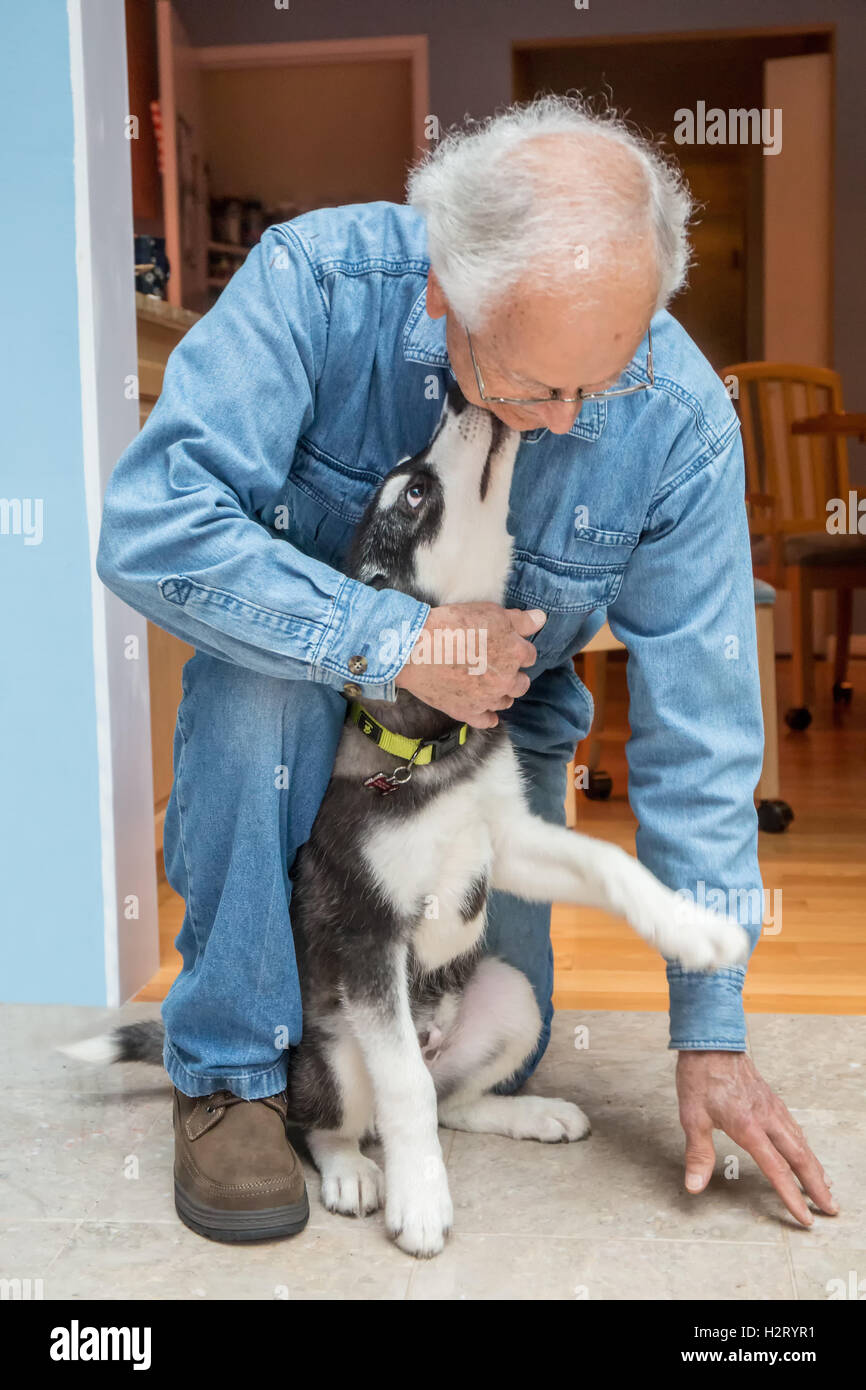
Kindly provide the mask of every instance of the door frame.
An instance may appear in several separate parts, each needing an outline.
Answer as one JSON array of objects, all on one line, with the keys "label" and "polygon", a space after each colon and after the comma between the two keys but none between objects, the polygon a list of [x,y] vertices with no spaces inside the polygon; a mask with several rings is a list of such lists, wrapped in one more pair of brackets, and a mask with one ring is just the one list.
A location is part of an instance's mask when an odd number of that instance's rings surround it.
[{"label": "door frame", "polygon": [[103,8],[89,0],[68,0],[71,94],[74,129],[74,180],[81,417],[87,533],[91,565],[91,601],[103,912],[104,1002],[114,1008],[133,996],[159,966],[157,881],[153,842],[153,793],[146,619],[103,585],[95,573],[103,498],[114,464],[139,431],[135,299],[132,257],[133,233],[131,159],[128,139],[120,138],[129,114],[124,7]]},{"label": "door frame", "polygon": [[831,52],[835,46],[835,23],[825,21],[792,25],[699,29],[606,35],[598,34],[557,38],[530,38],[512,40],[512,51],[557,47],[602,46],[650,44],[667,44],[674,42],[753,38],[779,38],[824,34],[831,40]]}]

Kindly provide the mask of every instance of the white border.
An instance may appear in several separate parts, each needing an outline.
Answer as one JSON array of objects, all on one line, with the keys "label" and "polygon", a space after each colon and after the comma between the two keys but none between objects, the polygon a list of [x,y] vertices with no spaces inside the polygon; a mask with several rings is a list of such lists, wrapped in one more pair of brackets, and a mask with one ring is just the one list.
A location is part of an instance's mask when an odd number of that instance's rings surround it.
[{"label": "white border", "polygon": [[67,0],[70,55],[70,73],[74,130],[75,251],[78,295],[79,357],[80,362],[83,464],[91,571],[91,599],[102,879],[104,960],[106,1003],[113,1008],[119,1005],[118,904],[116,900],[117,869],[115,835],[113,769],[107,647],[106,594],[95,573],[102,500],[98,424],[97,353],[93,308],[94,302],[85,93],[84,41],[80,0]]}]

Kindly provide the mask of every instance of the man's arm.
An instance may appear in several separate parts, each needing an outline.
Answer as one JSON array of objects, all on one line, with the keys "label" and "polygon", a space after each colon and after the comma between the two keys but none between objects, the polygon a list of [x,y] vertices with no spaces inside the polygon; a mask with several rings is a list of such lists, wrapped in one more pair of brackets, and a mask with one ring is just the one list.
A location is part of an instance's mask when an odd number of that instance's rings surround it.
[{"label": "man's arm", "polygon": [[[744,469],[738,429],[712,458],[685,471],[656,502],[609,616],[612,630],[628,647],[631,739],[628,745],[630,801],[640,823],[637,839],[639,858],[671,887],[703,896],[708,906],[725,905],[757,942],[761,929],[762,890],[757,861],[757,825],[752,796],[761,768],[762,725],[756,651],[752,578],[744,500]],[[671,1047],[679,1049],[677,1078],[680,1118],[685,1134],[685,1186],[692,1194],[705,1190],[715,1167],[713,1131],[719,1128],[752,1156],[794,1217],[806,1226],[814,1224],[806,1196],[830,1216],[838,1211],[821,1165],[782,1100],[771,1091],[747,1054],[742,995],[744,967],[722,969],[711,975],[691,973],[669,963]]]},{"label": "man's arm", "polygon": [[[607,614],[612,631],[628,648],[631,738],[627,746],[630,802],[639,822],[638,857],[662,881],[738,918],[755,944],[761,932],[762,887],[757,859],[757,819],[752,795],[760,773],[763,741],[754,616],[753,586],[744,495],[744,470],[739,431],[733,423],[723,446],[707,461],[686,465],[652,506],[644,533],[628,565],[620,593]],[[742,995],[745,967],[731,967],[706,976],[669,963],[672,1049],[744,1050],[746,1042]]]},{"label": "man's arm", "polygon": [[[288,472],[298,439],[314,415],[317,380],[328,334],[326,304],[300,247],[288,230],[269,229],[230,282],[211,311],[191,329],[169,357],[162,392],[147,423],[119,460],[107,488],[97,564],[98,575],[115,593],[154,622],[207,653],[277,677],[315,680],[339,689],[348,681],[360,683],[367,697],[394,699],[394,682],[429,614],[428,606],[393,590],[376,591],[301,553],[287,541],[277,541],[256,518],[278,492]],[[382,629],[404,636],[399,650],[380,641]],[[349,667],[350,658],[361,656],[367,664],[363,674]]]},{"label": "man's arm", "polygon": [[[521,668],[535,661],[535,648],[527,641],[545,615],[508,611],[491,604],[467,604],[434,609],[398,591],[363,585],[278,539],[256,519],[276,497],[288,473],[297,443],[315,413],[317,381],[329,330],[326,304],[301,248],[288,229],[269,229],[203,320],[194,326],[170,355],[160,397],[145,426],[117,463],[106,493],[96,571],[107,586],[157,624],[206,653],[282,679],[310,679],[340,690],[349,682],[361,687],[364,698],[394,700],[399,683],[459,720],[488,728],[529,684]],[[488,668],[480,677],[467,667],[406,664],[423,627],[484,626],[488,633]]]}]

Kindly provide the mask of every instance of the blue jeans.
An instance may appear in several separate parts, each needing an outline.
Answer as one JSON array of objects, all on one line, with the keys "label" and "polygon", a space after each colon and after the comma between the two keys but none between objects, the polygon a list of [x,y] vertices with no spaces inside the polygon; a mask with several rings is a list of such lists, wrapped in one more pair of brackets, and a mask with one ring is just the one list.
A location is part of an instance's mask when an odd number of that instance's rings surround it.
[{"label": "blue jeans", "polygon": [[[283,680],[199,653],[186,664],[174,743],[174,782],[163,833],[168,882],[187,902],[177,943],[184,965],[161,1008],[166,1029],[165,1066],[175,1087],[193,1097],[225,1088],[248,1100],[271,1095],[285,1087],[289,1047],[301,1041],[301,998],[291,932],[291,885],[288,874],[298,848],[307,840],[330,776],[346,708],[344,699],[327,686],[307,681]],[[515,1090],[539,1063],[549,1040],[552,1015],[553,964],[549,906],[523,903],[510,895],[495,893],[490,898],[487,948],[524,972],[533,984],[544,1024],[538,1046],[520,1074],[502,1089]],[[519,751],[534,811],[552,821],[564,821],[565,765],[561,758]]]}]

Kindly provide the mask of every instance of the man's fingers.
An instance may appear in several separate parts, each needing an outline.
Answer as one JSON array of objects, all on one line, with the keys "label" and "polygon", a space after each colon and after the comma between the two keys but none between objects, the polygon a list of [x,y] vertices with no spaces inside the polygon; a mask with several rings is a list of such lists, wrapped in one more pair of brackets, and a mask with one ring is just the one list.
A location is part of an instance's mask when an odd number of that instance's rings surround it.
[{"label": "man's fingers", "polygon": [[495,727],[499,722],[498,716],[491,711],[487,711],[467,716],[462,716],[461,721],[473,728],[479,729],[483,729]]},{"label": "man's fingers", "polygon": [[797,1176],[803,1189],[819,1209],[828,1215],[836,1215],[839,1210],[830,1190],[823,1168],[808,1144],[802,1131],[785,1107],[777,1127],[768,1128],[769,1138]]},{"label": "man's fingers", "polygon": [[519,665],[521,668],[533,666],[537,659],[537,650],[534,644],[525,640],[521,640],[519,646]]},{"label": "man's fingers", "polygon": [[715,1152],[713,1144],[713,1127],[709,1116],[705,1113],[700,1116],[689,1118],[688,1122],[681,1119],[686,1136],[685,1169],[685,1185],[688,1192],[695,1194],[703,1191],[712,1176],[715,1160]]},{"label": "man's fingers", "polygon": [[529,689],[531,684],[530,678],[520,670],[507,687],[506,697],[518,698],[525,694]]},{"label": "man's fingers", "polygon": [[514,640],[503,653],[498,665],[501,669],[510,668],[514,661],[521,668],[532,667],[537,659],[537,649],[532,642],[516,634]]},{"label": "man's fingers", "polygon": [[547,620],[547,615],[540,609],[523,610],[515,609],[507,609],[506,613],[514,629],[520,636],[529,637],[540,629]]},{"label": "man's fingers", "polygon": [[789,1211],[803,1225],[809,1227],[813,1225],[813,1219],[801,1190],[788,1164],[763,1130],[759,1129],[740,1136],[732,1136],[753,1158],[771,1183]]}]

